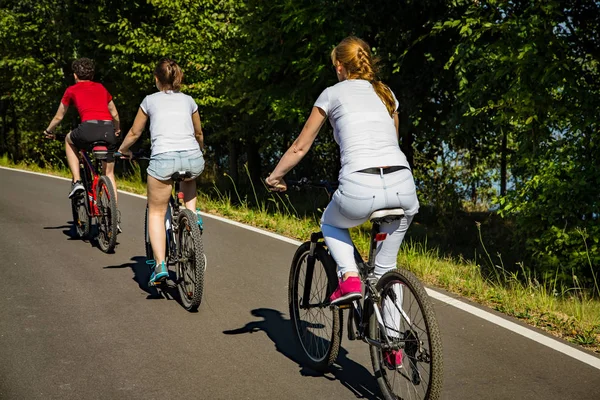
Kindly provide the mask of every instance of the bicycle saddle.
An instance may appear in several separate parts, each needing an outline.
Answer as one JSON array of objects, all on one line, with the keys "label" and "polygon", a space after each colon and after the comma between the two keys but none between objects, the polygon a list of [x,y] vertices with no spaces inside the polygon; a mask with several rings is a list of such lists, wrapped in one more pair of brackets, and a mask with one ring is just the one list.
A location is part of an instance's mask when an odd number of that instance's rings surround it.
[{"label": "bicycle saddle", "polygon": [[107,143],[103,141],[97,141],[92,143],[91,148],[92,146],[92,151],[97,160],[106,160],[107,158],[108,152]]},{"label": "bicycle saddle", "polygon": [[402,218],[406,215],[402,208],[394,208],[392,209],[383,209],[374,211],[369,218],[372,223],[381,223],[386,222],[388,223]]},{"label": "bicycle saddle", "polygon": [[175,181],[183,181],[183,180],[191,178],[192,175],[190,171],[176,171],[171,177],[172,180]]}]

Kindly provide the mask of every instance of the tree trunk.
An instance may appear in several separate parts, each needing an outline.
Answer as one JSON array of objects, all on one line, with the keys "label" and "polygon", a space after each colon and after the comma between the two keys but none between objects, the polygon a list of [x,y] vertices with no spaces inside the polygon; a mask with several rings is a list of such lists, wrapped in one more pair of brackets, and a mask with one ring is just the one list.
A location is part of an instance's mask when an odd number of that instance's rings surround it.
[{"label": "tree trunk", "polygon": [[413,134],[410,129],[408,114],[402,106],[399,111],[399,136],[401,139],[400,148],[407,158],[409,164],[413,169],[414,163],[414,155],[413,148],[414,138]]},{"label": "tree trunk", "polygon": [[7,114],[8,116],[7,109],[7,101],[0,101],[0,108],[2,116],[2,125],[1,134],[0,147],[1,145],[0,153],[5,155],[8,151],[8,146],[7,137],[8,133],[7,124]]},{"label": "tree trunk", "polygon": [[[478,183],[476,179],[472,179],[471,182],[471,201],[474,207],[475,205],[476,207],[478,194],[477,191],[477,183]],[[476,162],[475,149],[473,148],[470,152],[469,162],[470,164],[470,170],[472,174],[476,166]]]},{"label": "tree trunk", "polygon": [[254,137],[248,139],[246,149],[247,153],[248,167],[250,175],[250,178],[253,184],[260,184],[261,176],[261,157],[259,151],[259,146]]},{"label": "tree trunk", "polygon": [[14,147],[13,156],[13,161],[17,162],[21,161],[20,142],[20,136],[18,128],[18,124],[16,112],[14,102],[11,111],[13,134],[13,149]]},{"label": "tree trunk", "polygon": [[500,196],[506,196],[507,178],[507,134],[503,129],[501,132],[502,136],[501,153],[500,179]]},{"label": "tree trunk", "polygon": [[237,150],[238,146],[235,139],[230,139],[228,143],[229,152],[228,156],[229,162],[229,174],[236,186],[239,182],[238,163],[238,157]]}]

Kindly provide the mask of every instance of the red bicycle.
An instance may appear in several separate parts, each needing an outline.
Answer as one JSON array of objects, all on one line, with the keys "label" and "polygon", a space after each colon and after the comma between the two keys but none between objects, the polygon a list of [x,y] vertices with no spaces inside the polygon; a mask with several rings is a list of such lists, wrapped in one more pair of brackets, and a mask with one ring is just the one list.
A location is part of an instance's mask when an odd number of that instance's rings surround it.
[{"label": "red bicycle", "polygon": [[[71,199],[72,212],[77,237],[95,239],[103,252],[109,253],[115,251],[118,229],[118,214],[114,187],[108,177],[102,174],[102,161],[107,161],[108,149],[105,142],[94,142],[92,147],[93,162],[86,150],[80,150],[79,154],[81,177],[85,190],[74,195]],[[92,236],[92,224],[95,220],[96,228]]]}]

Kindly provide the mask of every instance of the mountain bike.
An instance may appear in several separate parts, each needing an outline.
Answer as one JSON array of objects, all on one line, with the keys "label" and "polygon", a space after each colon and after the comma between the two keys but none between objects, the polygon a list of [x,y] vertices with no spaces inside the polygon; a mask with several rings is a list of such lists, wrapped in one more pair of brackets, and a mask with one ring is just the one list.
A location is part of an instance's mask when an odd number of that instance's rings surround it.
[{"label": "mountain bike", "polygon": [[[397,208],[374,211],[369,218],[372,224],[368,260],[364,261],[355,247],[355,256],[364,290],[363,301],[356,300],[347,305],[331,306],[329,298],[338,285],[335,262],[327,248],[321,232],[311,234],[310,240],[299,246],[293,258],[289,279],[289,310],[296,339],[307,357],[307,364],[315,370],[324,371],[334,363],[337,358],[342,338],[343,308],[348,310],[347,330],[348,340],[362,340],[370,346],[370,354],[375,377],[385,399],[439,399],[441,392],[443,373],[443,360],[441,338],[432,304],[422,284],[414,274],[400,267],[386,273],[378,280],[374,274],[374,260],[377,250],[377,244],[385,240],[387,235],[380,231],[380,224],[404,218],[404,209]],[[314,183],[307,180],[287,183],[296,187],[307,186],[327,189],[329,193],[333,192],[332,185],[325,181]],[[402,351],[402,365],[392,365],[384,359],[384,352]]]},{"label": "mountain bike", "polygon": [[[77,193],[71,197],[71,206],[76,235],[80,238],[88,238],[96,240],[101,250],[106,253],[114,252],[117,242],[118,213],[114,187],[109,178],[103,174],[102,162],[107,160],[108,152],[107,143],[98,141],[91,144],[92,159],[85,149],[79,149],[80,173],[85,190]],[[95,220],[96,229],[92,232],[92,225]],[[56,135],[57,139],[61,136],[64,140],[65,135]]]},{"label": "mountain bike", "polygon": [[[159,282],[155,285],[157,288],[166,289],[177,286],[183,308],[189,311],[196,311],[201,303],[204,285],[204,277],[207,261],[203,248],[202,236],[203,232],[203,222],[201,216],[185,207],[184,195],[180,188],[180,183],[185,180],[191,178],[191,171],[177,171],[171,177],[174,188],[170,197],[165,217],[166,245],[165,263],[170,270],[174,270],[175,274],[174,285],[167,281]],[[146,206],[144,225],[145,251],[148,265],[154,265],[154,256],[148,230],[148,206]],[[133,158],[149,160],[148,157],[134,154]],[[115,157],[123,157],[123,155],[117,152]]]}]

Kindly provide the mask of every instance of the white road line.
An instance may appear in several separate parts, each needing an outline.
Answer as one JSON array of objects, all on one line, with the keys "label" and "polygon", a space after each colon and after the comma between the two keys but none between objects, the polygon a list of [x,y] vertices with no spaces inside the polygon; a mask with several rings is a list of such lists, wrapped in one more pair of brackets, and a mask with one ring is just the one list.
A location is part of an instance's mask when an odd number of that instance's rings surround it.
[{"label": "white road line", "polygon": [[[482,319],[525,337],[600,370],[600,359],[594,356],[570,346],[560,341],[541,334],[535,331],[500,317],[492,313],[473,306],[437,291],[427,288],[427,292],[432,298],[457,308]],[[221,217],[201,212],[201,215],[210,218],[277,239],[295,245],[300,245],[301,242],[281,235]],[[37,172],[26,171],[13,168],[9,168],[0,166],[0,168],[15,171],[65,180],[70,180],[70,179]],[[126,192],[120,190],[117,192],[142,199],[146,199],[146,196]]]},{"label": "white road line", "polygon": [[444,294],[428,288],[426,289],[430,297],[455,307],[480,318],[516,333],[580,361],[600,370],[600,359],[570,346],[561,341],[548,337],[537,332],[491,313]]}]

